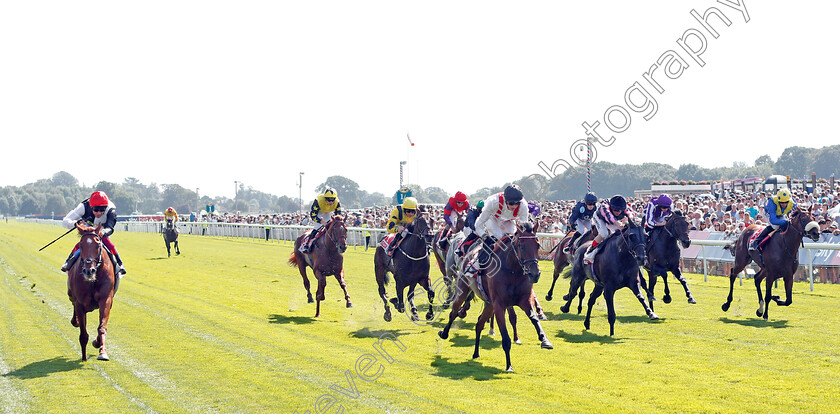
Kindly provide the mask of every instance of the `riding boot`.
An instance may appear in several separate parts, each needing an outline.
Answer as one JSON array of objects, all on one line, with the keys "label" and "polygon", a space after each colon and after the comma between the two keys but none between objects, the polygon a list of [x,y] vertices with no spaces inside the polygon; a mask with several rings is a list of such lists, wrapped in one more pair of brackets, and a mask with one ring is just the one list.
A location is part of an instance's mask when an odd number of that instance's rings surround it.
[{"label": "riding boot", "polygon": [[65,262],[62,266],[60,270],[63,272],[68,272],[71,267],[72,269],[72,267],[76,260],[80,255],[80,250],[75,250],[77,251],[71,252],[71,253]]},{"label": "riding boot", "polygon": [[115,253],[110,253],[113,262],[116,263],[118,270],[118,278],[120,278],[127,273],[126,269],[124,267],[121,259],[118,253],[114,254]]},{"label": "riding boot", "polygon": [[594,260],[594,258],[597,253],[597,247],[599,243],[594,241],[592,241],[594,242],[590,245],[585,253],[584,258],[584,263],[587,264],[592,264]]},{"label": "riding boot", "polygon": [[392,257],[394,251],[398,245],[402,237],[402,233],[397,233],[386,251],[387,256]]},{"label": "riding boot", "polygon": [[772,226],[767,225],[755,240],[749,245],[749,250],[752,251],[757,249],[760,242],[773,230]]},{"label": "riding boot", "polygon": [[465,253],[472,244],[474,240],[478,238],[478,235],[474,232],[472,232],[461,244],[459,249],[456,252],[456,254],[459,258],[464,256]]},{"label": "riding boot", "polygon": [[570,240],[565,247],[564,246],[563,252],[567,254],[572,252],[573,250],[574,245],[576,241],[580,236],[579,232],[575,232],[572,236]]}]

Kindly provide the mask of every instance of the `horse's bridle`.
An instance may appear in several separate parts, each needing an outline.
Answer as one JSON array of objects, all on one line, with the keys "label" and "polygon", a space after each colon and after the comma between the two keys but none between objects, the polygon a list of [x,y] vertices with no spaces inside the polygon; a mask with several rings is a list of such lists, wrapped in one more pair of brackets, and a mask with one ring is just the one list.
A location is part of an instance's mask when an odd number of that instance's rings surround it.
[{"label": "horse's bridle", "polygon": [[[325,231],[327,233],[327,237],[332,241],[336,248],[340,250],[340,246],[339,244],[340,240],[341,239],[337,240],[332,237],[332,230],[335,225],[335,220],[332,220],[329,224]],[[346,240],[346,235],[345,238]]]},{"label": "horse's bridle", "polygon": [[[635,250],[630,244],[625,236],[624,232],[619,230],[619,234],[623,242],[624,242],[634,259],[638,259],[639,257]],[[627,231],[629,233],[631,229],[636,228],[634,227],[628,227]],[[641,243],[641,246],[644,247],[644,243]]]},{"label": "horse's bridle", "polygon": [[[424,245],[424,255],[421,257],[414,257],[405,252],[406,251],[402,248],[402,244],[399,245],[398,248],[403,255],[411,260],[416,261],[423,260],[429,256],[430,245],[426,242],[425,238],[426,234],[419,234],[421,233],[406,230],[408,233],[408,237],[414,236],[420,238]],[[428,224],[426,230],[429,231]]]},{"label": "horse's bridle", "polygon": [[[82,235],[82,239],[86,236],[93,236],[98,248],[98,258],[96,259],[89,257],[83,258],[83,264],[86,265],[95,264],[95,265],[91,274],[89,277],[86,271],[86,267],[83,267],[82,272],[83,277],[88,281],[94,281],[97,273],[102,264],[102,243],[101,238],[98,234],[89,232]],[[81,256],[81,240],[79,248]]]},{"label": "horse's bridle", "polygon": [[537,263],[538,265],[539,259],[537,258],[527,259],[523,261],[521,258],[520,250],[522,249],[522,243],[519,242],[523,239],[537,239],[536,235],[531,236],[527,236],[515,235],[511,243],[516,247],[514,250],[514,254],[520,266],[523,273],[527,270],[526,267],[529,263]]}]

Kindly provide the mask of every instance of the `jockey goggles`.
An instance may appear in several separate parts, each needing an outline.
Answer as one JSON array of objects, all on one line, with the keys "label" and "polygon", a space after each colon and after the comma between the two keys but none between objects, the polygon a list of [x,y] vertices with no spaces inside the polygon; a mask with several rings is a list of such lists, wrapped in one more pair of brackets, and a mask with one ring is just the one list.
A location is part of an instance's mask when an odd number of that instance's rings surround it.
[{"label": "jockey goggles", "polygon": [[104,212],[107,210],[107,206],[94,206],[96,207],[92,207],[92,211],[97,212]]},{"label": "jockey goggles", "polygon": [[330,202],[331,202],[335,201],[335,197],[325,197],[325,201]]},{"label": "jockey goggles", "polygon": [[406,214],[415,214],[416,212],[416,210],[414,209],[405,209],[402,211]]}]

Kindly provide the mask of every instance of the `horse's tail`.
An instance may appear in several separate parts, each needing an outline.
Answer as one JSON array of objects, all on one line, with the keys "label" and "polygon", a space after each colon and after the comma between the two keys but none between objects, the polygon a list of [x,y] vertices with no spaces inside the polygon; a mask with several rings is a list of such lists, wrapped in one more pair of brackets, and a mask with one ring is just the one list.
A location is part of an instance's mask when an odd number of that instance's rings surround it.
[{"label": "horse's tail", "polygon": [[287,263],[290,267],[294,267],[298,266],[297,260],[296,257],[295,252],[292,252],[289,259],[288,259]]},{"label": "horse's tail", "polygon": [[736,254],[736,242],[734,241],[730,243],[724,246],[723,245],[723,249],[729,251],[730,254],[734,257]]}]

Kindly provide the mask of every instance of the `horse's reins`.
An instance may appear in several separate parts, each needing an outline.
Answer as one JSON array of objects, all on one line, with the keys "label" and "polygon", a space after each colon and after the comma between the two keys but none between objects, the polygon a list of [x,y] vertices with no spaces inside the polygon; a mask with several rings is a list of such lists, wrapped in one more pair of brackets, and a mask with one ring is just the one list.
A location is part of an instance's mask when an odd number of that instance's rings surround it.
[{"label": "horse's reins", "polygon": [[[95,263],[96,265],[93,269],[93,278],[88,278],[85,274],[83,270],[82,274],[86,280],[95,280],[95,276],[102,264],[102,245],[101,238],[98,234],[94,233],[83,233],[82,237],[89,235],[96,237],[98,240],[96,241],[98,249],[98,259],[94,259],[89,257],[85,257],[82,262],[86,264]],[[79,248],[81,251],[81,244]]]},{"label": "horse's reins", "polygon": [[[425,253],[422,257],[414,257],[405,252],[405,251],[402,247],[401,241],[398,246],[398,250],[405,256],[410,259],[414,261],[418,261],[427,258],[429,255],[429,249],[425,248],[423,249]],[[424,235],[417,233],[409,231],[408,234],[410,235],[406,237],[415,236],[421,239],[425,245],[425,239]]]},{"label": "horse's reins", "polygon": [[327,232],[327,237],[332,241],[336,248],[336,249],[340,249],[339,244],[339,242],[333,238],[331,233],[332,233],[333,226],[335,225],[335,221],[331,221],[329,225],[329,228],[325,229],[326,234]]}]

